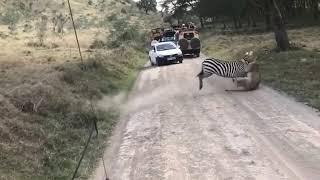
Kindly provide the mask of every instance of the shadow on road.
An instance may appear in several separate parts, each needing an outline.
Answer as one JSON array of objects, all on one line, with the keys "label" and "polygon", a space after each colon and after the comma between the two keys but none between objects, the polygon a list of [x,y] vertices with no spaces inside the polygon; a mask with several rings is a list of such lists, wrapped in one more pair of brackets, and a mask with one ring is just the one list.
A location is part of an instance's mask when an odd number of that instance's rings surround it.
[{"label": "shadow on road", "polygon": [[162,65],[158,66],[154,65],[156,66],[153,66],[149,64],[145,65],[145,66],[139,69],[142,71],[152,69],[159,67],[171,66],[175,65],[179,65],[181,63],[169,63]]},{"label": "shadow on road", "polygon": [[189,56],[189,54],[187,55],[182,56],[184,57],[184,60],[188,59],[188,60],[196,58],[194,55],[190,54]]}]

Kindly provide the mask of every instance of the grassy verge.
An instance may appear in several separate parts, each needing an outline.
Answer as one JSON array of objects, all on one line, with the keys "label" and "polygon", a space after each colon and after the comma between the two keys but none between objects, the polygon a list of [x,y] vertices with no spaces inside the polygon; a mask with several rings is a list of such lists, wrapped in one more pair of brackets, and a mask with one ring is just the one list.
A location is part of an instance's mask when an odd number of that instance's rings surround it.
[{"label": "grassy verge", "polygon": [[0,179],[70,179],[73,172],[80,157],[81,153],[89,134],[89,125],[93,118],[98,120],[99,136],[93,140],[89,147],[88,152],[81,167],[79,175],[79,179],[85,179],[89,176],[96,161],[103,151],[105,147],[105,142],[117,120],[118,112],[116,108],[105,111],[92,112],[88,103],[89,99],[98,100],[105,94],[111,95],[121,91],[126,91],[130,89],[136,77],[138,71],[145,62],[146,58],[144,54],[131,48],[127,48],[124,52],[118,54],[117,50],[111,54],[100,54],[86,60],[86,70],[82,70],[80,64],[76,63],[63,64],[50,69],[50,80],[44,80],[41,82],[25,82],[24,87],[8,93],[0,99],[1,106],[0,110],[3,117],[1,124],[1,137],[4,141],[0,144],[0,158],[1,162],[0,167]]},{"label": "grassy verge", "polygon": [[[109,109],[91,111],[90,101],[94,104],[104,96],[111,96],[130,90],[140,69],[147,59],[145,51],[147,32],[153,25],[159,26],[161,19],[159,14],[146,15],[140,12],[133,1],[129,0],[88,1],[84,0],[70,0],[74,13],[75,22],[84,59],[85,70],[82,70],[71,22],[67,21],[62,28],[64,33],[57,32],[59,27],[53,28],[54,19],[68,16],[68,6],[64,3],[43,0],[35,11],[30,11],[28,19],[22,15],[27,9],[16,6],[9,1],[4,3],[0,10],[0,14],[5,15],[10,21],[14,21],[15,29],[8,27],[8,23],[4,23],[0,16],[0,44],[4,44],[0,53],[0,180],[16,180],[71,179],[89,134],[90,122],[94,119],[98,119],[99,136],[93,138],[81,167],[77,179],[87,179],[91,174],[106,146],[106,142],[119,116],[119,109],[114,105]],[[11,18],[11,11],[23,13],[16,20]],[[48,21],[41,17],[47,16]]]},{"label": "grassy verge", "polygon": [[245,35],[219,35],[208,32],[204,32],[202,37],[204,44],[204,52],[210,56],[227,59],[238,59],[246,50],[254,50],[258,58],[257,60],[261,67],[262,79],[263,83],[273,88],[286,93],[296,98],[296,100],[304,102],[315,108],[320,109],[320,93],[319,89],[320,85],[320,73],[318,70],[320,66],[320,54],[315,45],[319,44],[320,40],[319,35],[318,37],[319,31],[315,28],[304,28],[306,29],[290,30],[289,35],[292,41],[302,43],[302,46],[290,51],[286,52],[277,53],[272,50],[275,46],[272,33],[255,34]]},{"label": "grassy verge", "polygon": [[319,91],[320,83],[320,74],[318,70],[320,67],[320,54],[317,52],[302,49],[298,50],[280,53],[272,53],[265,55],[261,55],[258,60],[261,66],[261,71],[264,83],[276,89],[284,92],[294,97],[299,101],[305,102],[314,107],[320,110],[320,89]]},{"label": "grassy verge", "polygon": [[[80,68],[81,64],[72,65],[63,70],[62,79],[71,86],[73,92],[84,97],[84,99],[100,100],[105,95],[111,96],[115,95],[119,92],[128,92],[133,85],[137,76],[139,70],[144,65],[147,58],[144,53],[128,48],[126,50],[120,49],[116,50],[111,54],[101,55],[103,54],[96,55],[85,62],[86,70],[84,71]],[[103,153],[106,146],[106,139],[110,136],[119,114],[118,107],[114,106],[111,109],[99,111],[94,114],[90,111],[89,114],[84,114],[85,118],[87,122],[94,118],[98,119],[98,124],[99,136],[92,141],[79,171],[78,178],[81,179],[87,179],[95,167],[97,159],[102,156]],[[73,138],[69,140],[74,143],[69,146],[64,146],[64,149],[73,148],[77,147],[82,149],[85,141],[88,136],[88,130],[84,129],[84,136],[82,136],[81,143],[78,142]],[[68,153],[65,157],[56,157],[56,159],[60,158],[59,162],[63,162],[63,159],[74,159],[74,161],[70,162],[70,167],[75,167],[75,163],[79,160],[79,155],[72,158]],[[60,173],[53,172],[51,178]],[[69,135],[63,137],[69,137],[74,133],[71,130]],[[88,128],[84,123],[83,128]],[[51,167],[49,171],[53,171]],[[71,173],[65,173],[69,175]]]},{"label": "grassy verge", "polygon": [[[106,146],[106,142],[119,116],[119,110],[116,106],[111,109],[91,111],[90,101],[94,103],[105,95],[111,96],[124,91],[129,91],[133,84],[139,71],[147,59],[144,49],[146,35],[145,32],[148,16],[141,15],[132,2],[128,3],[113,1],[108,2],[112,8],[112,14],[117,14],[112,18],[111,14],[99,15],[99,25],[99,31],[95,25],[85,23],[86,29],[79,30],[79,35],[85,61],[85,70],[81,69],[76,47],[70,42],[74,42],[74,37],[72,31],[62,38],[66,43],[59,43],[59,48],[41,47],[33,47],[25,44],[27,38],[33,40],[28,34],[18,31],[17,36],[21,39],[15,39],[9,35],[8,39],[0,39],[5,44],[10,43],[11,47],[6,47],[0,54],[0,114],[2,119],[0,123],[0,179],[15,180],[71,179],[89,134],[90,125],[93,119],[98,119],[99,136],[93,138],[79,171],[77,179],[87,179],[101,156]],[[56,37],[48,33],[48,42]],[[87,10],[94,14],[96,10],[91,7]],[[75,4],[81,7],[85,5],[80,2]],[[152,14],[149,19],[154,19]],[[78,13],[82,12],[79,7]]]}]

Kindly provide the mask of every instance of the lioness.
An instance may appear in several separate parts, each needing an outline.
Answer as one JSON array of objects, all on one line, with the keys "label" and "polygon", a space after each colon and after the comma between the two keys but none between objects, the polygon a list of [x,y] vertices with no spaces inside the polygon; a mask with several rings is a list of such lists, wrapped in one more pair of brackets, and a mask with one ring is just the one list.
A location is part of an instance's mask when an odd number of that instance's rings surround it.
[{"label": "lioness", "polygon": [[[259,86],[261,80],[261,76],[259,70],[259,66],[255,61],[250,63],[249,64],[246,71],[247,73],[247,77],[240,77],[234,80],[236,82],[236,86],[239,87],[243,87],[242,92],[243,90],[245,91],[256,90]],[[240,90],[226,90],[229,91],[242,91]]]}]

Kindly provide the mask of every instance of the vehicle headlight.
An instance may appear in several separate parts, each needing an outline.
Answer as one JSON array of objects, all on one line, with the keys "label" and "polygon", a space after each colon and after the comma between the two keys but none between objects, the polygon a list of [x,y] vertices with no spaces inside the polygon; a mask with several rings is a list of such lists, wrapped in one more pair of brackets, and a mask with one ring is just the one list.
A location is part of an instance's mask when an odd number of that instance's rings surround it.
[{"label": "vehicle headlight", "polygon": [[164,56],[162,55],[158,55],[159,58],[164,58]]}]

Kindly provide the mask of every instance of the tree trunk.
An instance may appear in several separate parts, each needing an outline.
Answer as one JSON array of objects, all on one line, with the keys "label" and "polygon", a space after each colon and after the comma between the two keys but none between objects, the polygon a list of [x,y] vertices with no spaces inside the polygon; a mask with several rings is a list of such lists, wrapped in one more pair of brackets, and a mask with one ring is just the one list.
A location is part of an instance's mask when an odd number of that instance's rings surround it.
[{"label": "tree trunk", "polygon": [[239,15],[238,20],[238,27],[241,28],[242,28],[242,26],[241,17]]},{"label": "tree trunk", "polygon": [[234,15],[233,18],[234,28],[237,29],[238,27],[237,23],[237,19]]},{"label": "tree trunk", "polygon": [[271,11],[270,4],[269,0],[266,0],[265,3],[265,15],[266,29],[269,30],[271,29]]},{"label": "tree trunk", "polygon": [[273,2],[274,10],[274,14],[273,18],[274,26],[275,39],[277,43],[277,48],[282,51],[287,51],[289,48],[289,40],[284,23],[281,13],[275,0],[271,0],[272,4]]},{"label": "tree trunk", "polygon": [[256,21],[254,17],[252,15],[252,27],[257,27]]},{"label": "tree trunk", "polygon": [[312,3],[313,15],[315,20],[317,20],[319,17],[318,0],[313,0]]},{"label": "tree trunk", "polygon": [[203,17],[199,16],[200,21],[201,25],[201,28],[205,28],[204,22],[203,21]]}]

